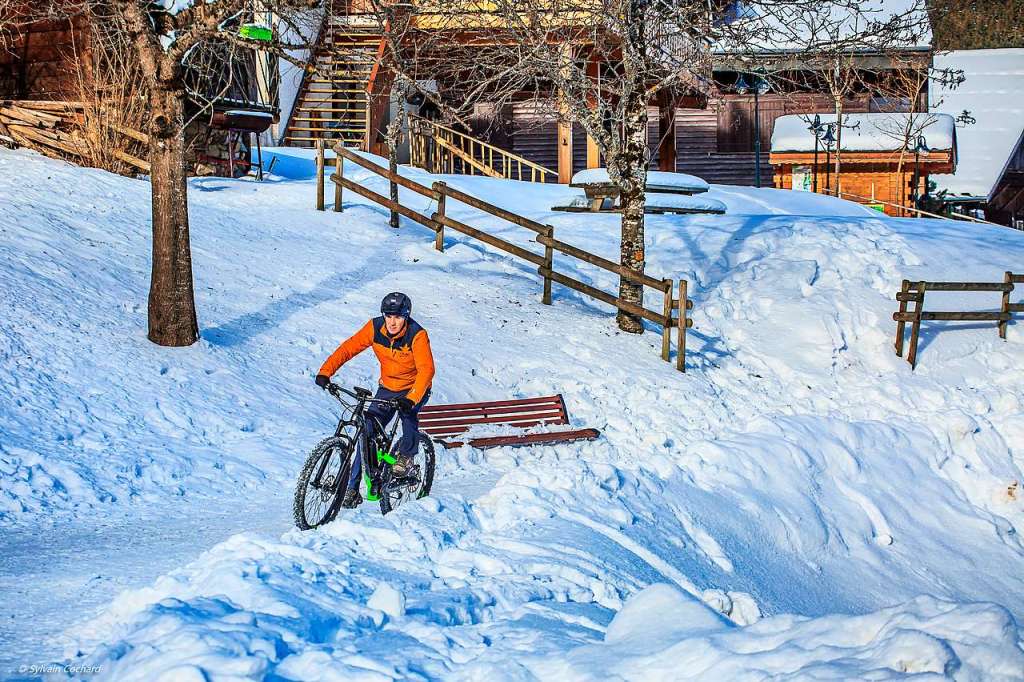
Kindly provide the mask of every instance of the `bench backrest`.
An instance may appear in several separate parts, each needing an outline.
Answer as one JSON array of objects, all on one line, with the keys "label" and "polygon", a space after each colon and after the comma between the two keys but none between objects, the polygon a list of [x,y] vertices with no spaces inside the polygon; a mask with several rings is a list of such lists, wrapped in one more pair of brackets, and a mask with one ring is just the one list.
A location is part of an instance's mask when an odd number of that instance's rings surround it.
[{"label": "bench backrest", "polygon": [[556,425],[569,423],[567,412],[563,398],[559,395],[512,400],[472,403],[426,406],[418,412],[419,422],[419,429],[434,438],[446,438],[463,433],[476,424],[508,425],[523,428],[540,424],[551,424]]}]

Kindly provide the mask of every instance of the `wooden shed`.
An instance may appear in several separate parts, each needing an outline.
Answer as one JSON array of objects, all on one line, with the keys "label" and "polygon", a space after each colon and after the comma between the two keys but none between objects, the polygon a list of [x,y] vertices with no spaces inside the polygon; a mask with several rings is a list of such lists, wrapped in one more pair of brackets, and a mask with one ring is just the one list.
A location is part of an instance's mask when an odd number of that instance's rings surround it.
[{"label": "wooden shed", "polygon": [[[834,140],[836,136],[835,115],[819,114],[821,126],[817,137],[811,130],[814,114],[786,116],[777,119],[772,135],[770,162],[774,169],[774,184],[778,188],[834,194],[870,205],[892,216],[910,215],[903,207],[914,207],[915,198],[928,194],[928,175],[953,173],[956,163],[956,139],[954,121],[950,115],[926,113],[861,113],[844,115],[838,153]],[[838,176],[834,173],[837,153],[840,159]]]}]

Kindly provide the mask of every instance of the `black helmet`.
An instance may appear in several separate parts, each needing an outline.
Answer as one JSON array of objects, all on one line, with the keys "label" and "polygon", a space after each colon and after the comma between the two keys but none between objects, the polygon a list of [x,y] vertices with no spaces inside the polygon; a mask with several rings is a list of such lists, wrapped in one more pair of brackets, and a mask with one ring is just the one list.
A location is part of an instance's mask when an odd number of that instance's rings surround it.
[{"label": "black helmet", "polygon": [[410,298],[402,292],[392,292],[385,296],[381,303],[381,313],[387,315],[397,315],[408,318],[411,314],[412,304]]}]

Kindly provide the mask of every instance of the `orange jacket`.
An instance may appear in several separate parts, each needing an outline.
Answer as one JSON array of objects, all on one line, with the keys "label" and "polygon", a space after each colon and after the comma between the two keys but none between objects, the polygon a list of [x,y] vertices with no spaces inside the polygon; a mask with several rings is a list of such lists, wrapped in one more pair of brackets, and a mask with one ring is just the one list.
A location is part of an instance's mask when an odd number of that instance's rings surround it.
[{"label": "orange jacket", "polygon": [[324,362],[318,373],[330,377],[345,363],[371,345],[381,365],[380,384],[389,390],[400,391],[410,389],[406,397],[414,403],[418,403],[430,387],[435,371],[427,331],[409,317],[404,330],[394,337],[388,335],[383,316],[370,320],[357,332],[341,344]]}]

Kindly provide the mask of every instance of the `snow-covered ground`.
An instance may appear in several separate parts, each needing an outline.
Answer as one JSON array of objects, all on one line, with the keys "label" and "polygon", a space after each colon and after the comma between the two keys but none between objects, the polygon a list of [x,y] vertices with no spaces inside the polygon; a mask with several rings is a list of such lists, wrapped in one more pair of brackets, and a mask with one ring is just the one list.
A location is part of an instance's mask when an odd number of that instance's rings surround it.
[{"label": "snow-covered ground", "polygon": [[[894,295],[901,279],[995,280],[1024,263],[1024,234],[944,221],[895,220],[832,197],[714,185],[706,196],[726,203],[726,216],[651,216],[648,220],[648,271],[689,281],[696,305],[685,376],[659,359],[660,336],[618,334],[608,308],[556,285],[553,307],[540,305],[540,281],[532,268],[452,233],[442,254],[432,250],[433,235],[412,223],[391,231],[384,211],[346,192],[344,214],[314,212],[310,179],[193,180],[191,198],[197,297],[203,340],[187,350],[155,348],[145,340],[148,185],[0,149],[0,556],[2,674],[17,676],[17,666],[65,660],[101,668],[99,679],[588,679],[883,678],[927,672],[963,679],[1024,679],[1019,618],[1024,615],[1022,465],[1024,454],[1024,336],[1018,323],[1001,342],[992,325],[925,324],[917,372],[892,353]],[[383,517],[370,504],[315,532],[291,530],[287,504],[304,455],[333,424],[334,404],[312,384],[312,374],[335,344],[373,314],[382,295],[396,289],[412,295],[415,316],[430,332],[438,368],[434,403],[562,392],[575,423],[602,429],[601,440],[567,445],[442,452],[433,496]],[[448,183],[555,226],[558,238],[615,258],[616,218],[552,212],[567,188],[452,176]],[[524,230],[450,203],[454,216],[538,251]],[[368,355],[341,370],[341,383],[372,386],[377,368]],[[556,268],[612,291],[614,277],[556,256]],[[936,294],[936,303],[995,308],[995,294]],[[306,176],[299,158],[274,169]],[[427,200],[403,193],[406,203],[427,210]]]}]

